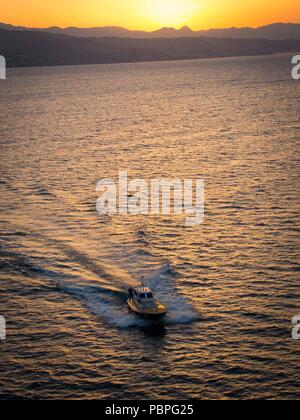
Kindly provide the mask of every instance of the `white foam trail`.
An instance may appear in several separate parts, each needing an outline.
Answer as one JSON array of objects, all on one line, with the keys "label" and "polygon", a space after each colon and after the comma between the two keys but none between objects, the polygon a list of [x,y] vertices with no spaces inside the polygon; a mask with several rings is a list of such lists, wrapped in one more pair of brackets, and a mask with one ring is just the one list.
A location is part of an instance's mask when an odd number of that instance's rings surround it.
[{"label": "white foam trail", "polygon": [[[146,327],[151,325],[151,321],[145,320],[129,312],[126,302],[126,286],[124,283],[124,289],[119,285],[110,287],[107,283],[99,282],[92,280],[82,280],[71,279],[67,280],[61,280],[59,284],[62,290],[76,296],[83,301],[83,304],[94,314],[100,317],[107,323],[121,329],[125,329],[135,327]],[[199,317],[185,297],[180,294],[174,283],[174,271],[168,262],[159,269],[145,282],[154,290],[157,297],[160,301],[166,304],[168,308],[168,312],[167,316],[163,322],[167,325],[180,324],[185,324],[197,321]]]},{"label": "white foam trail", "polygon": [[150,279],[146,280],[145,283],[155,291],[156,295],[168,308],[168,313],[164,323],[169,324],[185,324],[199,320],[200,318],[199,314],[195,312],[192,306],[183,295],[180,294],[174,283],[174,276],[176,273],[171,264],[168,262],[155,272]]},{"label": "white foam trail", "polygon": [[109,324],[121,329],[125,329],[133,327],[142,327],[146,325],[146,321],[130,313],[124,301],[123,305],[122,302],[117,302],[113,299],[106,300],[105,302],[98,297],[100,296],[90,295],[85,296],[86,301],[86,305],[94,314],[99,316],[103,319]]},{"label": "white foam trail", "polygon": [[166,319],[166,324],[185,324],[199,320],[199,313],[195,312],[191,304],[187,302],[186,298],[179,294],[176,288],[169,296],[161,294],[161,300],[167,305],[168,309],[168,313]]}]

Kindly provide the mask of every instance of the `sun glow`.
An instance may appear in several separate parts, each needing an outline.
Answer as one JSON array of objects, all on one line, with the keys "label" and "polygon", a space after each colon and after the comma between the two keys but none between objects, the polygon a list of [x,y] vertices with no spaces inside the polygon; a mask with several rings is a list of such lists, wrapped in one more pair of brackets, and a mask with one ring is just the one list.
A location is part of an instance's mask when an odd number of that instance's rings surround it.
[{"label": "sun glow", "polygon": [[195,12],[199,10],[199,2],[195,2],[195,0],[144,0],[141,13],[145,19],[147,19],[150,23],[155,24],[159,26],[175,26],[177,27],[185,25],[191,18]]},{"label": "sun glow", "polygon": [[258,0],[131,0],[54,0],[50,2],[35,0],[1,0],[1,22],[17,25],[39,27],[59,26],[63,27],[72,26],[82,27],[101,26],[119,26],[134,30],[156,30],[166,26],[179,28],[186,25],[195,30],[201,29],[249,26],[255,27],[277,22],[291,22],[300,23],[300,15],[299,0],[268,0],[264,1]]}]

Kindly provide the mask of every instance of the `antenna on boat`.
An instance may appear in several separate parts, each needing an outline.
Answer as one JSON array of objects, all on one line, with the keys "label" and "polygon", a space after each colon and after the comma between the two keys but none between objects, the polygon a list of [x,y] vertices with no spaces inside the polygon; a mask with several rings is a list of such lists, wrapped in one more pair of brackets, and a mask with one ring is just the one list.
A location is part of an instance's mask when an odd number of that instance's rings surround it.
[{"label": "antenna on boat", "polygon": [[145,287],[145,276],[142,276],[141,281],[141,286],[144,287]]}]

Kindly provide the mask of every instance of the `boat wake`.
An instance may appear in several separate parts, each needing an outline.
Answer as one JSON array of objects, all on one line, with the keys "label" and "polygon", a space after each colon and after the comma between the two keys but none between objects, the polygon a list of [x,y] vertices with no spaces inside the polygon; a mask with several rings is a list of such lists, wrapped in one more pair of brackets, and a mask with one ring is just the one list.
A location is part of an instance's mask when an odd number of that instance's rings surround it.
[{"label": "boat wake", "polygon": [[[176,285],[177,274],[170,262],[159,265],[155,257],[140,256],[137,249],[132,249],[121,242],[115,243],[111,238],[110,231],[102,232],[102,240],[93,241],[87,234],[83,235],[85,224],[84,220],[79,225],[76,211],[82,211],[78,204],[67,197],[67,205],[71,201],[75,214],[71,213],[67,224],[57,225],[55,232],[46,215],[41,215],[35,222],[35,226],[33,230],[31,214],[22,214],[23,225],[14,224],[11,228],[12,233],[17,229],[24,235],[27,247],[32,242],[32,250],[38,246],[42,256],[39,261],[40,266],[34,271],[43,277],[55,282],[59,289],[76,297],[94,314],[100,317],[107,323],[120,328],[140,327],[147,326],[149,322],[129,312],[126,301],[128,288],[137,286],[143,276],[145,282],[155,293],[158,299],[168,307],[168,312],[163,324],[178,324],[194,322],[198,320],[199,316],[185,297],[181,294]],[[35,191],[41,197],[55,197],[55,205],[64,207],[66,198],[40,185]],[[37,259],[29,259],[19,258],[17,253],[18,260],[23,272],[30,269],[31,275]],[[138,240],[143,240],[143,246],[149,247],[149,239],[145,230],[139,229],[136,234]],[[34,204],[32,197],[24,197],[20,190],[7,183],[6,187],[11,191],[15,191],[30,204]],[[138,248],[141,243],[137,241]]]},{"label": "boat wake", "polygon": [[[62,291],[72,294],[81,300],[84,306],[94,314],[100,317],[107,323],[121,329],[137,327],[147,327],[152,323],[129,312],[126,302],[127,298],[127,290],[130,285],[125,283],[119,283],[117,287],[105,285],[98,281],[85,280],[77,282],[64,279],[60,283],[60,287]],[[163,321],[164,325],[181,324],[185,324],[197,321],[199,317],[185,297],[180,294],[174,285],[174,271],[170,264],[165,264],[154,274],[144,280],[146,284],[150,286],[159,300],[168,306],[168,313],[166,317]]]}]

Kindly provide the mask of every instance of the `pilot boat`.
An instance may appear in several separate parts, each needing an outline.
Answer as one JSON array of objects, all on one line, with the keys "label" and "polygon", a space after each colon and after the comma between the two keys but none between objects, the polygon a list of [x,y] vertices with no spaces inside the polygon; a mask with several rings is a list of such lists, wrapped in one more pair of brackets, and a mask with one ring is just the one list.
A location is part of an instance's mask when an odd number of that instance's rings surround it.
[{"label": "pilot boat", "polygon": [[130,310],[136,314],[144,318],[151,319],[161,319],[166,316],[167,312],[167,307],[158,301],[156,299],[152,291],[149,287],[141,286],[142,287],[130,288],[128,291],[128,298],[127,302]]}]

